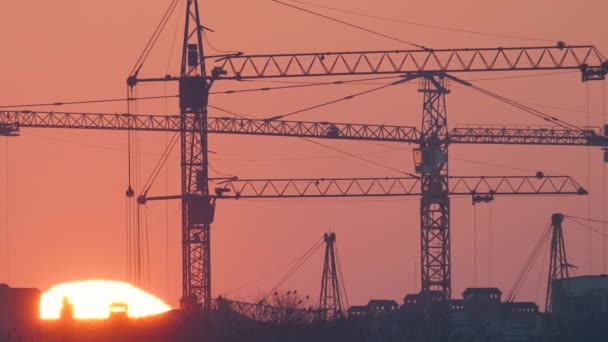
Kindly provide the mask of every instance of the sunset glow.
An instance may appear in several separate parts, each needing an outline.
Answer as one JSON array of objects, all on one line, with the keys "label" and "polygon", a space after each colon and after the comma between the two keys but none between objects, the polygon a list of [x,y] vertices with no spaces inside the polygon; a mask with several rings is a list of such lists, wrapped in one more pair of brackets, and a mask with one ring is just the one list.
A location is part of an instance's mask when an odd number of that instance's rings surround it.
[{"label": "sunset glow", "polygon": [[109,308],[111,303],[126,303],[128,307],[128,317],[141,317],[163,313],[171,309],[168,305],[158,298],[142,290],[127,283],[115,281],[90,280],[60,284],[52,287],[41,296],[40,305],[40,319],[59,319],[62,306],[63,298],[66,297],[73,306],[74,319],[105,319],[109,317]]}]

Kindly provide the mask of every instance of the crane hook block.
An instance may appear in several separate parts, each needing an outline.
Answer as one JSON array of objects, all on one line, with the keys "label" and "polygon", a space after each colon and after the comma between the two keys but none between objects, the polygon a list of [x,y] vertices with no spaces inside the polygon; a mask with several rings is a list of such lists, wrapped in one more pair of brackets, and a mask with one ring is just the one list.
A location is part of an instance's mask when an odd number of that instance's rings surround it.
[{"label": "crane hook block", "polygon": [[134,191],[131,186],[129,186],[126,192],[126,196],[129,198],[132,198],[134,195]]}]

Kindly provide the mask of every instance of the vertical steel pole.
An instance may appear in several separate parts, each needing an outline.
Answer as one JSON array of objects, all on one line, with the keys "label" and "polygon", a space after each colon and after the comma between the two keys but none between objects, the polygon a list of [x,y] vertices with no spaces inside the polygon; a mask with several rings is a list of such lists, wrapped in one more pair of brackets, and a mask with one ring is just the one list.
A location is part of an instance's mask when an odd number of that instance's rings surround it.
[{"label": "vertical steel pole", "polygon": [[448,132],[445,97],[450,91],[446,88],[447,80],[443,74],[426,74],[421,77],[422,86],[419,90],[424,96],[421,137],[422,167],[420,171],[421,175],[422,195],[420,208],[421,222],[421,270],[422,292],[440,291],[444,299],[451,299],[451,267],[450,234],[450,208],[448,180]]},{"label": "vertical steel pole", "polygon": [[187,0],[179,91],[180,95],[181,142],[182,212],[182,233],[183,295],[180,306],[186,311],[209,310],[211,305],[210,230],[214,215],[214,201],[210,195],[208,183],[207,108],[210,84],[206,72],[203,45],[202,28],[197,0]]}]

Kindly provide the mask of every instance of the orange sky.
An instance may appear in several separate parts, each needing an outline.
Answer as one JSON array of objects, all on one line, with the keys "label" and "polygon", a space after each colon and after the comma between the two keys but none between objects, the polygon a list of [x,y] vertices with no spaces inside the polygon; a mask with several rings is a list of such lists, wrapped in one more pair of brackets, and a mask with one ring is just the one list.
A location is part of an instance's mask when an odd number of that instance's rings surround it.
[{"label": "orange sky", "polygon": [[[126,132],[24,129],[20,137],[8,140],[8,166],[5,161],[7,139],[0,138],[0,245],[0,281],[8,281],[5,183],[8,169],[8,222],[11,285],[45,288],[60,282],[94,278],[125,280],[126,266],[124,192],[127,186]],[[351,303],[364,303],[370,298],[400,298],[414,290],[414,263],[419,263],[419,205],[416,199],[395,200],[259,201],[220,202],[212,232],[213,288],[215,296],[271,272],[307,250],[328,228],[336,232]],[[57,0],[50,2],[4,1],[0,6],[0,32],[1,60],[0,105],[124,97],[126,77],[170,1],[118,0],[96,1]],[[322,12],[410,41],[437,48],[514,46],[549,44],[561,40],[571,44],[593,44],[608,54],[608,41],[603,24],[608,3],[596,0],[579,3],[561,0],[490,2],[315,0],[319,3],[407,21],[485,32],[541,38],[550,42],[466,34],[365,18],[328,11]],[[409,48],[402,44],[302,13],[267,0],[201,1],[204,25],[216,31],[209,36],[216,49],[263,53]],[[392,171],[351,158],[298,139],[215,135],[211,137],[212,165],[220,172],[246,177],[314,177],[399,176]],[[498,198],[492,205],[494,284],[507,292],[552,213],[560,211],[574,216],[588,216],[588,198]],[[451,175],[529,175],[538,169],[548,174],[568,174],[587,186],[587,149],[574,147],[452,146]],[[602,126],[602,82],[583,84],[577,72],[565,72],[559,75],[478,81],[478,85],[508,97],[537,104],[538,108],[579,126],[587,123],[586,107],[591,108],[590,125]],[[420,125],[421,97],[414,84],[406,84],[378,93],[296,116],[291,119],[411,125]],[[148,204],[151,264],[151,282],[146,289],[176,306],[181,290],[179,207],[173,202]],[[377,86],[366,84],[230,95],[214,95],[210,103],[262,118],[288,112]],[[456,85],[448,98],[449,126],[472,123],[533,125],[544,124],[536,118]],[[452,199],[453,284],[455,294],[473,284],[473,233],[474,211],[469,198]],[[172,20],[142,71],[146,77],[177,73],[178,48],[170,53],[176,21]],[[411,154],[368,143],[331,141],[332,145],[353,153],[371,153],[368,158],[412,173]],[[590,151],[591,217],[604,218],[603,157],[600,148]],[[488,237],[489,205],[477,206],[478,246],[477,286],[488,286]],[[589,273],[588,232],[567,222],[566,237],[572,263],[580,266],[576,274]],[[317,297],[320,283],[321,259],[320,252],[285,286]],[[147,179],[167,138],[163,133],[141,134],[141,178]],[[167,183],[163,172],[150,192],[159,195],[179,192],[178,157],[170,159]],[[545,275],[535,270],[522,290],[521,299],[541,301]],[[139,113],[161,114],[177,112],[176,102],[159,100],[139,104]],[[604,272],[603,239],[593,235],[591,273]],[[125,104],[41,108],[70,111],[125,112]],[[141,97],[176,93],[175,84],[139,86]],[[274,284],[275,278],[234,294],[246,300]],[[215,85],[223,90],[277,85],[257,82],[245,84],[228,82]],[[461,74],[464,79],[499,78],[530,73]],[[506,166],[510,168],[473,164],[455,158]]]}]

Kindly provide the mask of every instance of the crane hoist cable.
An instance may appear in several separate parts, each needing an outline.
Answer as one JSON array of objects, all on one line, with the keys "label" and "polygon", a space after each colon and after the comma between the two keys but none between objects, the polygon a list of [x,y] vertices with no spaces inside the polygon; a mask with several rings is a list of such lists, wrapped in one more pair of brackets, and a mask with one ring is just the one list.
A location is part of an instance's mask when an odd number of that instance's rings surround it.
[{"label": "crane hoist cable", "polygon": [[274,2],[317,16],[339,23],[370,33],[395,41],[409,45],[418,48],[422,50],[430,50],[426,47],[412,42],[407,41],[376,31],[338,19],[316,12],[300,7],[277,0],[271,0]]},{"label": "crane hoist cable", "polygon": [[595,219],[581,217],[570,215],[564,215],[564,217],[568,218],[572,218],[585,221],[598,223],[607,224],[608,224],[608,221],[603,220],[599,220]]},{"label": "crane hoist cable", "polygon": [[[59,106],[73,105],[90,104],[105,103],[122,102],[148,100],[157,100],[164,99],[179,98],[179,95],[168,95],[165,93],[164,95],[137,97],[129,96],[122,98],[98,99],[92,99],[68,101],[61,101],[37,103],[25,104],[1,105],[0,109],[38,107]],[[373,77],[354,79],[352,80],[346,79],[328,82],[308,82],[299,84],[292,86],[264,87],[252,89],[241,89],[221,91],[213,91],[208,94],[213,95],[235,94],[244,92],[263,91],[309,87],[347,84],[389,79],[401,78],[403,76],[385,76],[383,77]],[[383,83],[374,83],[377,84],[385,84]],[[246,81],[250,82],[254,81]]]},{"label": "crane hoist cable", "polygon": [[166,147],[164,151],[147,180],[144,184],[142,188],[141,195],[146,196],[148,192],[154,183],[168,159],[176,145],[179,140],[180,135],[177,131],[172,137]]},{"label": "crane hoist cable", "polygon": [[128,96],[124,98],[102,99],[85,100],[71,101],[55,102],[41,103],[25,104],[11,105],[6,105],[0,106],[0,109],[16,108],[39,107],[55,106],[74,105],[88,104],[103,103],[122,102],[126,102],[138,100],[152,100],[170,98],[178,98],[179,95],[168,95],[163,96],[152,96],[136,98]]},{"label": "crane hoist cable", "polygon": [[[134,280],[135,259],[133,256],[135,251],[134,220],[134,212],[133,201],[134,191],[132,185],[132,158],[131,154],[132,148],[132,132],[129,128],[127,132],[127,160],[128,166],[127,179],[128,187],[125,193],[125,199],[126,203],[125,216],[126,225],[125,228],[126,232],[127,254],[127,278],[130,282]],[[133,95],[133,87],[127,87],[127,99],[130,99]],[[132,109],[132,101],[127,101],[127,112],[130,116]]]}]

